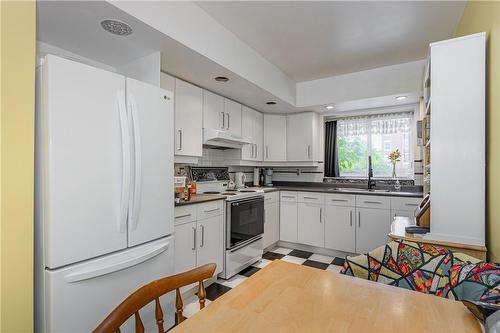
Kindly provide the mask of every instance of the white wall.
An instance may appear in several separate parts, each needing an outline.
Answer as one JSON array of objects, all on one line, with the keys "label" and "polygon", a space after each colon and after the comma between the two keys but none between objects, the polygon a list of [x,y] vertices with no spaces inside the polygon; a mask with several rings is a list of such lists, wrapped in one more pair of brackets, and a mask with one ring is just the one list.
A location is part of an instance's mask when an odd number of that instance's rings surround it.
[{"label": "white wall", "polygon": [[390,66],[382,67],[364,71],[297,83],[296,102],[296,107],[302,107],[348,101],[414,92],[421,90],[422,75],[426,60],[420,60],[412,62]]}]

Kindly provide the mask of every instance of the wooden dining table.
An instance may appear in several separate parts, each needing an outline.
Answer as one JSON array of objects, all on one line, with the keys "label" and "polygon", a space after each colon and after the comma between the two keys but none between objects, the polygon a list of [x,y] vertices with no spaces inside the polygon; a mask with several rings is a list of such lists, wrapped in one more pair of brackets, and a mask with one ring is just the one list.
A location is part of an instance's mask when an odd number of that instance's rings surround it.
[{"label": "wooden dining table", "polygon": [[255,332],[259,333],[272,332],[442,332],[481,332],[480,324],[461,302],[451,300],[332,272],[286,262],[281,260],[277,259],[176,327],[170,332]]}]

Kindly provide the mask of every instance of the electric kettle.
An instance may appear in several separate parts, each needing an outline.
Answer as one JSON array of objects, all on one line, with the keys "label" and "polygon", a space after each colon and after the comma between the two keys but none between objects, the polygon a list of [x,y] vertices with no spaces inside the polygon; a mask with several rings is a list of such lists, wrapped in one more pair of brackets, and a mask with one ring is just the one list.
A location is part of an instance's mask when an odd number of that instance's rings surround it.
[{"label": "electric kettle", "polygon": [[235,181],[236,189],[240,189],[245,188],[246,176],[246,174],[242,172],[236,172],[235,175]]}]

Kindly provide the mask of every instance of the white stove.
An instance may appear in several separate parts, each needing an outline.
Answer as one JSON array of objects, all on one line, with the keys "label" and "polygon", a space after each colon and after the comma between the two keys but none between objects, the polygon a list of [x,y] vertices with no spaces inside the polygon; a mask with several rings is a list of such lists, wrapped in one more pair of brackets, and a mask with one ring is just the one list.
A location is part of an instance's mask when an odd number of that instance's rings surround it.
[{"label": "white stove", "polygon": [[263,251],[263,243],[262,239],[264,230],[264,190],[256,188],[245,188],[233,190],[229,190],[228,186],[230,182],[229,172],[227,167],[212,168],[196,167],[191,167],[191,178],[197,183],[197,193],[212,194],[218,194],[226,196],[226,206],[225,213],[226,221],[224,233],[225,233],[225,257],[223,271],[220,276],[226,280],[252,264],[261,259]]}]

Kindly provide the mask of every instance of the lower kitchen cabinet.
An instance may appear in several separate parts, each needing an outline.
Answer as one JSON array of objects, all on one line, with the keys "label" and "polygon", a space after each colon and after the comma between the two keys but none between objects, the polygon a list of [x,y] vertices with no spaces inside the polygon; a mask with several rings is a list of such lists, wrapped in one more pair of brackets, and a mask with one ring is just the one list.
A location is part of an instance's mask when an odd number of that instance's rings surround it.
[{"label": "lower kitchen cabinet", "polygon": [[388,242],[388,233],[390,232],[391,220],[390,210],[386,209],[362,208],[356,208],[356,253],[366,253]]},{"label": "lower kitchen cabinet", "polygon": [[324,236],[325,232],[323,220],[324,218],[323,213],[324,209],[323,204],[307,203],[300,202],[298,205],[297,221],[298,229],[298,243],[319,247],[325,247],[325,243]]},{"label": "lower kitchen cabinet", "polygon": [[203,203],[186,206],[176,207],[174,211],[175,218],[174,237],[175,251],[174,255],[175,259],[175,272],[178,273],[209,263],[216,263],[217,267],[215,273],[216,274],[220,273],[223,269],[224,241],[224,228],[223,201],[217,201],[215,202]]},{"label": "lower kitchen cabinet", "polygon": [[297,192],[281,192],[280,203],[280,240],[285,241],[297,243],[297,231],[298,215]]},{"label": "lower kitchen cabinet", "polygon": [[263,247],[264,249],[270,246],[278,241],[280,236],[279,215],[279,192],[274,192],[265,194],[264,215],[264,226]]},{"label": "lower kitchen cabinet", "polygon": [[356,243],[355,216],[355,207],[331,206],[326,205],[325,208],[324,225],[325,223],[325,247],[346,252],[356,252],[355,241]]},{"label": "lower kitchen cabinet", "polygon": [[196,267],[196,257],[197,253],[196,248],[196,221],[175,226],[174,231],[174,245],[175,249],[174,253],[175,261],[174,265],[176,273],[184,272],[193,268]]}]

